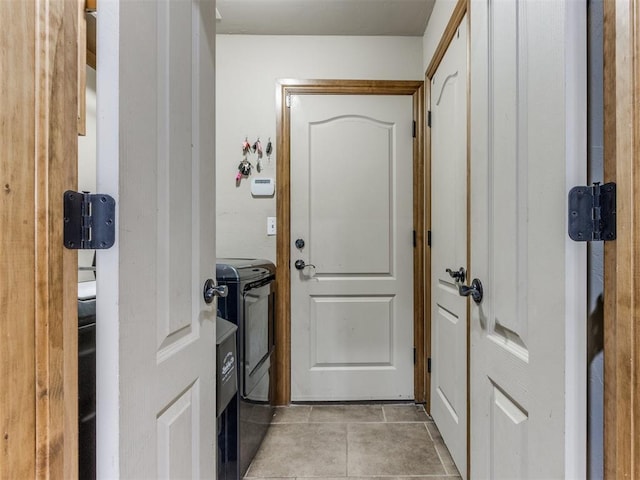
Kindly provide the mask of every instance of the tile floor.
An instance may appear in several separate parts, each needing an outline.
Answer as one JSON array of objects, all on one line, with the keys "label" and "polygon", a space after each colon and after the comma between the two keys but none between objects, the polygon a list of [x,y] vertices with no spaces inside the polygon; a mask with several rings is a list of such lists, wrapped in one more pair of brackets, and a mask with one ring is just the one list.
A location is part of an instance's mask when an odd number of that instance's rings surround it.
[{"label": "tile floor", "polygon": [[434,423],[421,406],[413,405],[342,405],[296,406],[277,408],[269,432],[246,474],[245,479],[255,480],[298,479],[334,480],[346,478],[362,480],[446,479],[460,479],[459,474],[444,443]]}]

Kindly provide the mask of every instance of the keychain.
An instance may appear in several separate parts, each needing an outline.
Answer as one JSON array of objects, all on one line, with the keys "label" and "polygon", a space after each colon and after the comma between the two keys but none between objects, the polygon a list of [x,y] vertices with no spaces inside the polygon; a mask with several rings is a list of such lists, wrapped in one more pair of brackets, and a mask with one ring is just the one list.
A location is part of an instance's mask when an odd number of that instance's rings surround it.
[{"label": "keychain", "polygon": [[252,164],[248,161],[247,156],[251,152],[252,148],[248,141],[248,137],[244,137],[246,138],[242,144],[243,160],[239,163],[238,167],[238,171],[236,175],[236,186],[239,186],[241,181],[242,177],[247,177],[251,174]]},{"label": "keychain", "polygon": [[242,177],[247,177],[251,174],[252,164],[245,158],[239,163],[238,168],[238,172],[236,176],[236,186],[239,186]]},{"label": "keychain", "polygon": [[269,138],[268,143],[266,149],[266,154],[270,163],[271,160],[271,157],[273,149],[270,137]]},{"label": "keychain", "polygon": [[238,167],[239,173],[243,176],[248,177],[251,173],[252,165],[247,159],[243,159],[240,163]]},{"label": "keychain", "polygon": [[248,141],[248,137],[245,137],[245,139],[242,145],[243,156],[244,154],[245,156],[250,153],[251,149],[251,146]]},{"label": "keychain", "polygon": [[261,172],[262,168],[261,163],[261,159],[263,155],[262,145],[259,138],[258,138],[251,148],[254,153],[257,153],[257,157],[256,168],[258,172]]}]

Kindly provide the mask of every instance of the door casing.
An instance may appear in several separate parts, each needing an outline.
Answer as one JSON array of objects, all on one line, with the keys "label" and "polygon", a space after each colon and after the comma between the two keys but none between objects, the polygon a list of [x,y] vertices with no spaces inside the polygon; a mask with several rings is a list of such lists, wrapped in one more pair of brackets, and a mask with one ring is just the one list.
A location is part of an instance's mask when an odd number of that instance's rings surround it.
[{"label": "door casing", "polygon": [[0,175],[1,179],[0,222],[0,284],[2,288],[0,299],[0,374],[3,386],[0,390],[0,478],[76,478],[78,474],[77,351],[77,253],[63,247],[63,192],[77,187],[77,154],[78,94],[76,82],[78,69],[78,4],[60,0],[43,0],[39,2],[0,1],[0,84]]},{"label": "door casing", "polygon": [[604,182],[617,182],[617,240],[605,242],[604,252],[604,479],[635,478],[640,477],[640,443],[638,439],[640,427],[640,292],[638,287],[640,275],[640,204],[638,197],[640,184],[640,0],[614,0],[604,2],[604,143]]},{"label": "door casing", "polygon": [[416,240],[414,250],[414,346],[416,350],[414,370],[414,396],[417,403],[425,402],[426,391],[425,320],[423,298],[425,273],[424,266],[424,255],[426,239],[424,227],[424,87],[422,81],[315,80],[287,80],[278,81],[276,88],[277,144],[278,148],[276,210],[277,214],[276,293],[276,318],[275,393],[274,398],[276,405],[288,405],[291,400],[291,318],[290,259],[291,255],[290,212],[290,113],[287,98],[292,95],[320,95],[324,94],[339,95],[411,95],[413,99],[413,117],[416,125],[413,149],[413,221]]}]

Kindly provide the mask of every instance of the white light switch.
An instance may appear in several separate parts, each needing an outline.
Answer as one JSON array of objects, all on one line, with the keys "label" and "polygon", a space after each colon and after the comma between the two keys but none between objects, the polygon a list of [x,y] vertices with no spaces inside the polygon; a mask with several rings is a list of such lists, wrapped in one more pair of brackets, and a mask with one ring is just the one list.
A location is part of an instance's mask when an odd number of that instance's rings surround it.
[{"label": "white light switch", "polygon": [[270,236],[276,235],[276,217],[267,217],[267,235]]}]

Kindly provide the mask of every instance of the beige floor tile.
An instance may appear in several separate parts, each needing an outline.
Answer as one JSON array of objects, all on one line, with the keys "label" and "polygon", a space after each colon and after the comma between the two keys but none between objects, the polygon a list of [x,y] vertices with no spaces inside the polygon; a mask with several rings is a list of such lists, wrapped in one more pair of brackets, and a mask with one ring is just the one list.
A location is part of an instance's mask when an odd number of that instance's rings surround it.
[{"label": "beige floor tile", "polygon": [[294,480],[295,477],[250,477],[247,476],[243,477],[243,480]]},{"label": "beige floor tile", "polygon": [[330,406],[313,406],[308,422],[326,423],[369,422],[383,422],[384,419],[381,405],[332,405]]},{"label": "beige floor tile", "polygon": [[[314,477],[313,480],[459,480],[461,477],[436,475],[428,475],[424,476],[399,477],[387,476],[372,476],[362,477],[358,476],[338,477]],[[310,477],[299,477],[295,480],[310,480]],[[273,480],[272,478],[267,480]],[[278,480],[282,479],[274,479]]]},{"label": "beige floor tile", "polygon": [[437,440],[442,440],[441,434],[435,424],[431,422],[426,424],[426,427],[428,431],[430,436],[434,442]]},{"label": "beige floor tile", "polygon": [[425,475],[427,476],[422,476],[400,477],[393,477],[393,480],[417,480],[421,479],[426,480],[461,480],[461,477],[457,476],[445,475]]},{"label": "beige floor tile", "polygon": [[447,447],[446,446],[438,429],[434,423],[428,423],[426,426],[432,439],[433,439],[436,450],[438,453],[448,475],[459,475],[458,471]]},{"label": "beige floor tile", "polygon": [[426,413],[422,405],[385,405],[383,406],[386,422],[425,422],[430,420],[430,418]]},{"label": "beige floor tile", "polygon": [[450,456],[448,450],[444,447],[446,451],[446,456],[448,456],[448,459],[445,459],[440,451],[441,450],[438,450],[441,456],[447,474],[451,475],[460,476],[460,473],[457,468]]},{"label": "beige floor tile", "polygon": [[425,476],[400,477],[394,477],[393,480],[417,480],[421,479],[426,480],[461,480],[461,477],[457,476],[445,475],[427,475]]},{"label": "beige floor tile", "polygon": [[456,468],[453,460],[450,453],[445,445],[443,441],[436,441],[434,443],[437,451],[446,470],[447,470],[447,474],[454,474],[458,475],[459,473]]},{"label": "beige floor tile", "polygon": [[348,424],[348,475],[353,476],[371,476],[442,475],[446,473],[427,431],[423,423],[385,423],[381,424]]},{"label": "beige floor tile", "polygon": [[248,477],[266,478],[271,477],[299,477],[346,476],[346,424],[298,424],[272,424],[270,429],[247,473]]},{"label": "beige floor tile", "polygon": [[309,419],[309,415],[311,411],[312,406],[290,406],[286,407],[276,407],[272,422],[273,424],[284,423],[307,423]]}]

